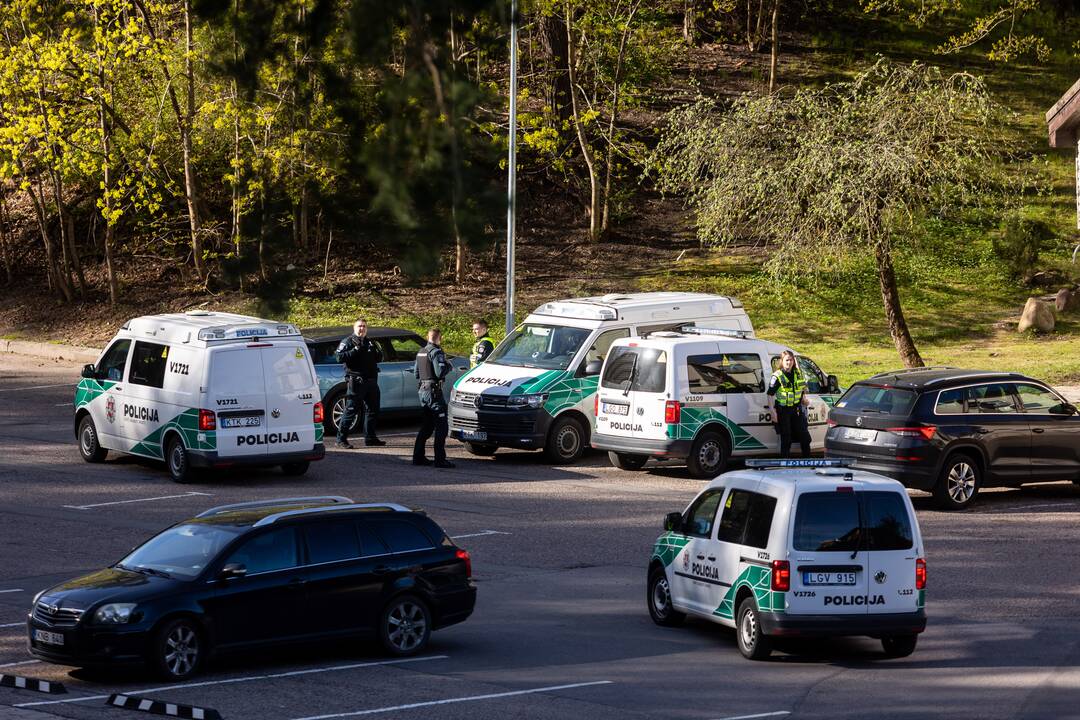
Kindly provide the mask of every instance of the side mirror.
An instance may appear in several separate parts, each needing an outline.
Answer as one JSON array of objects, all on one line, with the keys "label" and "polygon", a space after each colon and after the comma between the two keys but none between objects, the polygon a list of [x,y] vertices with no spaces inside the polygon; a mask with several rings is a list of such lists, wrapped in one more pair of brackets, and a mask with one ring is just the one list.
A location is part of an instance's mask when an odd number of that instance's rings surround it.
[{"label": "side mirror", "polygon": [[585,376],[598,376],[601,372],[603,364],[603,361],[598,359],[594,359],[588,361],[583,372]]},{"label": "side mirror", "polygon": [[226,580],[244,577],[247,572],[246,566],[240,563],[227,563],[221,570],[218,576],[219,580]]},{"label": "side mirror", "polygon": [[81,372],[81,377],[89,379],[96,379],[96,370],[94,364],[85,364]]},{"label": "side mirror", "polygon": [[1078,411],[1077,407],[1070,403],[1066,402],[1055,406],[1049,409],[1050,414],[1072,415],[1077,413]]},{"label": "side mirror", "polygon": [[838,379],[836,375],[828,375],[827,380],[827,387],[829,394],[839,394],[840,390]]},{"label": "side mirror", "polygon": [[681,513],[677,512],[667,513],[665,517],[663,526],[665,531],[681,531],[683,522]]}]

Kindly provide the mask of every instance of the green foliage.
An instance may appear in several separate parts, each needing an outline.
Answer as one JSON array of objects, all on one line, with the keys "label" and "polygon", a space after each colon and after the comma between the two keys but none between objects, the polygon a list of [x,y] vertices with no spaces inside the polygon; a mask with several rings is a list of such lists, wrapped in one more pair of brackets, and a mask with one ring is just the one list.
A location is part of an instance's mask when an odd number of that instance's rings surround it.
[{"label": "green foliage", "polygon": [[1041,220],[1010,214],[1002,224],[1000,232],[992,238],[993,253],[1008,267],[1012,278],[1023,277],[1036,269],[1042,251],[1055,235],[1049,226]]}]

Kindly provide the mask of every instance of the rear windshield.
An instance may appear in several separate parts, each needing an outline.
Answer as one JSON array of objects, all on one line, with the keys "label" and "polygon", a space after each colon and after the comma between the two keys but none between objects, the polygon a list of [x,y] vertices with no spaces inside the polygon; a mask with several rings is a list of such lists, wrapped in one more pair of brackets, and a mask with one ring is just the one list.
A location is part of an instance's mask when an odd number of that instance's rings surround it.
[{"label": "rear windshield", "polygon": [[913,532],[906,504],[899,492],[871,491],[855,493],[828,492],[806,493],[800,497],[796,513],[793,543],[796,550],[807,551],[846,551],[869,550],[873,551],[904,550],[913,548]]},{"label": "rear windshield", "polygon": [[661,349],[621,346],[613,347],[608,355],[601,383],[603,388],[654,393],[662,393],[665,388],[667,352]]},{"label": "rear windshield", "polygon": [[836,406],[856,413],[874,413],[897,416],[908,416],[916,400],[916,395],[914,391],[870,385],[855,385],[846,392]]}]

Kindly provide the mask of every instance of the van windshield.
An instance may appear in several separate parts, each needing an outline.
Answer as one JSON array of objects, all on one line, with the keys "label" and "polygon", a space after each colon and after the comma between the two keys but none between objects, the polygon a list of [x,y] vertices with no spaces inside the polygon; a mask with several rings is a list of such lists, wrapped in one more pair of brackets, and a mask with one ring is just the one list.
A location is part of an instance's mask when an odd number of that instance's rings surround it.
[{"label": "van windshield", "polygon": [[517,328],[501,342],[486,362],[512,366],[538,368],[553,370],[563,370],[567,368],[586,340],[593,331],[589,329],[561,326],[533,324],[525,324]]},{"label": "van windshield", "polygon": [[602,388],[653,393],[665,392],[667,352],[658,348],[615,346],[609,353],[601,381]]}]

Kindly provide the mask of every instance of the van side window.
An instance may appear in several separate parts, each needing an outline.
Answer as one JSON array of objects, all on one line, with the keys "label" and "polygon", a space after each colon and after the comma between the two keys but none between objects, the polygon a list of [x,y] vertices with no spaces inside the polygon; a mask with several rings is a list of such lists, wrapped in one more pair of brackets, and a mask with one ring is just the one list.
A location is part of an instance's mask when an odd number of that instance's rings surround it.
[{"label": "van side window", "polygon": [[348,520],[343,520],[332,522],[319,522],[310,524],[303,529],[307,546],[309,564],[325,563],[357,558],[360,556],[360,548],[354,523]]},{"label": "van side window", "polygon": [[123,380],[123,374],[131,344],[129,339],[121,339],[112,344],[95,369],[97,377],[104,380],[119,381]]},{"label": "van side window", "polygon": [[705,492],[696,500],[687,513],[684,528],[684,534],[706,538],[710,537],[719,504],[723,494],[723,488],[717,488]]},{"label": "van side window", "polygon": [[750,510],[751,500],[753,493],[740,490],[732,490],[724,504],[724,508],[717,534],[717,540],[730,543],[741,544]]},{"label": "van side window", "polygon": [[295,528],[289,527],[271,531],[248,540],[232,553],[226,564],[237,563],[245,566],[248,576],[257,573],[274,571],[296,567],[298,563],[298,558]]},{"label": "van side window", "polygon": [[129,382],[134,384],[158,388],[163,387],[168,354],[168,346],[140,341],[136,341],[134,347],[131,366],[129,372]]},{"label": "van side window", "polygon": [[1052,409],[1060,407],[1063,401],[1053,393],[1045,388],[1027,384],[1017,384],[1016,388],[1018,397],[1025,412],[1029,413],[1044,414],[1050,413]]},{"label": "van side window", "polygon": [[802,356],[798,356],[797,361],[807,386],[807,392],[813,394],[821,394],[826,388],[825,379],[823,374],[813,361]]},{"label": "van side window", "polygon": [[964,414],[964,405],[965,389],[960,389],[953,389],[940,392],[935,409],[936,414]]},{"label": "van side window", "polygon": [[777,498],[757,493],[750,493],[751,497],[748,518],[745,533],[742,541],[744,545],[763,549],[767,547]]},{"label": "van side window", "polygon": [[366,522],[361,520],[355,524],[360,540],[362,557],[367,557],[386,554],[389,550],[370,525]]},{"label": "van side window", "polygon": [[862,492],[862,496],[865,518],[870,540],[870,550],[905,550],[913,547],[913,536],[906,506],[898,492]]},{"label": "van side window", "polygon": [[981,385],[967,388],[967,412],[978,414],[1004,414],[1020,412],[1017,408],[1009,385],[1000,383]]},{"label": "van side window", "polygon": [[761,360],[757,354],[749,353],[740,354],[695,355],[687,357],[688,390],[692,394],[741,393],[764,393],[765,389]]}]

